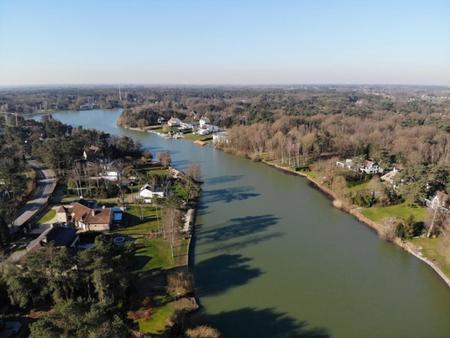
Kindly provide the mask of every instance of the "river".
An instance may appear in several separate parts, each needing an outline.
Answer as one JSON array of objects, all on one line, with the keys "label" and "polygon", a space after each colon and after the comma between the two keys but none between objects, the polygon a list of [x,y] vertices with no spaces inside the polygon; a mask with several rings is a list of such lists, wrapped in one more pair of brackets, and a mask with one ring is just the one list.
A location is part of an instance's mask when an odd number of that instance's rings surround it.
[{"label": "river", "polygon": [[403,250],[378,238],[374,232],[351,216],[334,208],[324,195],[311,187],[305,178],[287,175],[265,165],[227,154],[209,147],[202,148],[183,140],[168,140],[152,134],[125,130],[115,125],[121,110],[94,110],[81,112],[61,112],[53,114],[55,118],[72,125],[98,129],[116,135],[127,135],[140,142],[154,153],[165,150],[171,153],[174,166],[183,169],[191,162],[198,162],[201,166],[204,183],[197,221],[193,261],[196,284],[204,314],[209,322],[221,330],[225,337],[241,338],[250,337],[266,338],[273,337],[401,338],[405,337],[450,338],[450,290],[431,268]]}]

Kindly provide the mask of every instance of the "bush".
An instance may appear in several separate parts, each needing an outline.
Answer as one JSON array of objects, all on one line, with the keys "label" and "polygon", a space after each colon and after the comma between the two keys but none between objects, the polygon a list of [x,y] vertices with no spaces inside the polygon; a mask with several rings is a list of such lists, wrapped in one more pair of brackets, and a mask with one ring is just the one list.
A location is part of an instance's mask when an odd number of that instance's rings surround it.
[{"label": "bush", "polygon": [[364,207],[368,208],[372,206],[376,203],[376,199],[374,194],[370,192],[366,191],[361,191],[356,193],[350,198],[352,199],[352,203],[362,207]]},{"label": "bush", "polygon": [[220,333],[216,329],[206,326],[202,325],[204,326],[199,326],[195,328],[189,329],[187,330],[185,334],[187,338],[218,338],[220,337]]},{"label": "bush", "polygon": [[398,224],[395,230],[395,232],[396,236],[402,239],[410,239],[414,237],[419,236],[423,233],[425,226],[423,222],[417,222],[415,221],[413,216],[410,216],[405,222],[401,223]]}]

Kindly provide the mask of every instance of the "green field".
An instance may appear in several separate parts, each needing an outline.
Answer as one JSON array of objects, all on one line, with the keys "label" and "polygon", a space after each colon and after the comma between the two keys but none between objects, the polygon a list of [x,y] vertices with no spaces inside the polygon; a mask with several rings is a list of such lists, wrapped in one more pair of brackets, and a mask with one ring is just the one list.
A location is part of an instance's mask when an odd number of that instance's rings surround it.
[{"label": "green field", "polygon": [[427,213],[427,209],[424,207],[414,207],[410,206],[405,203],[400,204],[386,207],[379,207],[363,208],[361,212],[365,216],[370,219],[376,222],[384,219],[385,218],[393,217],[398,218],[405,220],[412,215],[416,221],[423,221],[426,217]]}]

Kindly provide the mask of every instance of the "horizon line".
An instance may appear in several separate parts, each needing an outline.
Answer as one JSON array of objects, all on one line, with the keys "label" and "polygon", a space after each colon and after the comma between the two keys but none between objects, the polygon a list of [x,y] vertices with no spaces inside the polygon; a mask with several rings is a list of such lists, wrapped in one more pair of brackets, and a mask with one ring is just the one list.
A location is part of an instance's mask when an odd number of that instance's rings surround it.
[{"label": "horizon line", "polygon": [[177,88],[184,87],[210,88],[233,87],[251,88],[254,87],[258,88],[277,87],[297,87],[301,86],[310,87],[316,86],[321,87],[325,86],[348,87],[364,87],[368,86],[383,87],[425,87],[450,88],[450,84],[432,84],[410,83],[345,83],[320,82],[316,83],[286,83],[268,84],[262,83],[256,84],[241,84],[225,83],[221,84],[215,83],[194,84],[184,83],[58,83],[36,84],[27,84],[5,85],[0,84],[0,89],[17,89],[40,88],[54,88],[63,87],[68,88],[87,87],[158,87],[162,88],[167,87]]}]

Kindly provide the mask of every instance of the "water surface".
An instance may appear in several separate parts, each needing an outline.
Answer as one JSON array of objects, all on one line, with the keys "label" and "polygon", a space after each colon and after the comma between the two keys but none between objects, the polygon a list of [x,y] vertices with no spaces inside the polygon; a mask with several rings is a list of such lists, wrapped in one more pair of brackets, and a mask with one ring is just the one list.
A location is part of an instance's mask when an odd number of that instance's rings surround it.
[{"label": "water surface", "polygon": [[281,337],[400,338],[405,337],[450,338],[450,290],[427,265],[393,245],[380,240],[374,232],[351,216],[332,207],[326,197],[308,185],[304,178],[284,174],[272,168],[221,152],[209,147],[202,148],[184,140],[168,140],[151,134],[124,130],[116,126],[115,122],[121,111],[94,110],[82,112],[61,112],[52,115],[63,122],[73,125],[94,128],[117,135],[127,135],[140,142],[154,153],[169,150],[176,166],[183,169],[192,161],[200,163],[205,182],[200,205],[194,254],[194,268],[197,287],[204,313],[211,324],[219,328],[226,337]]}]

